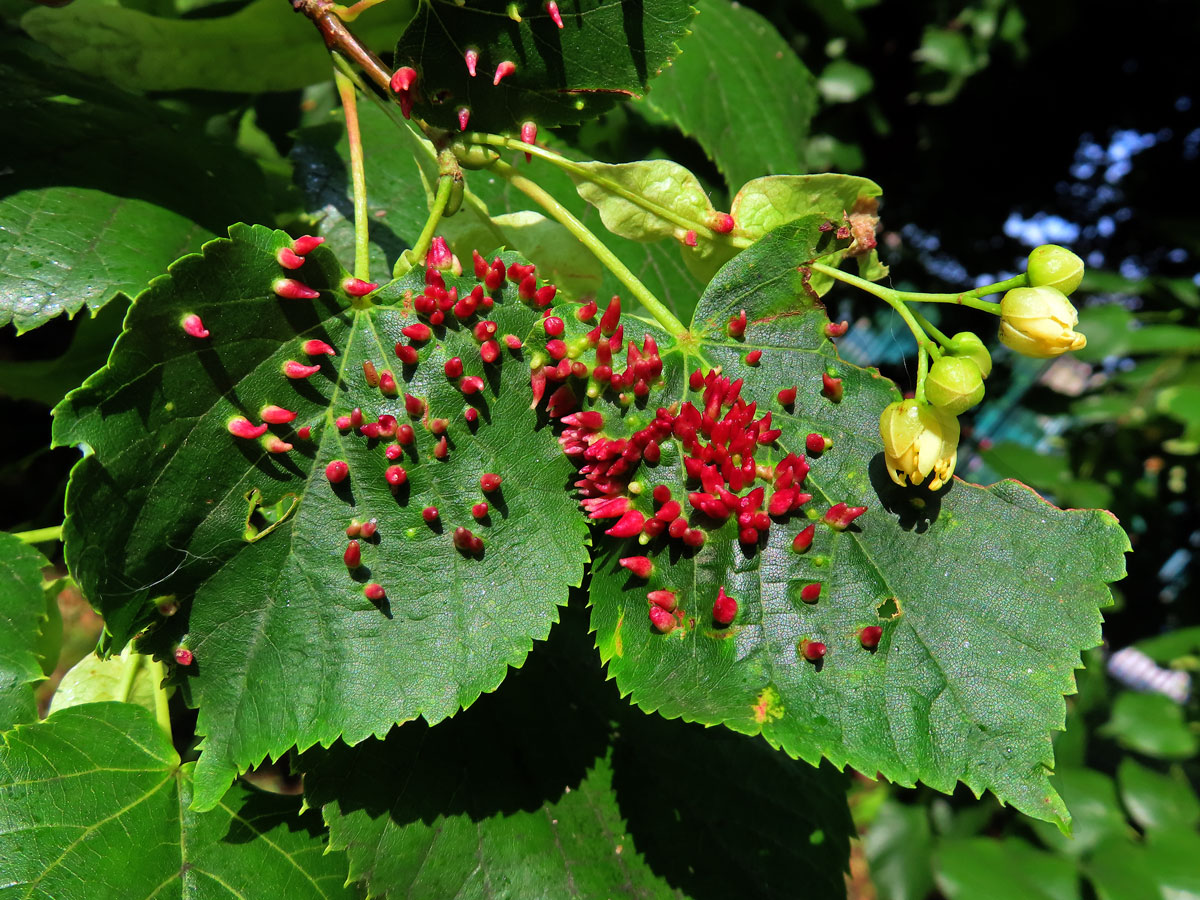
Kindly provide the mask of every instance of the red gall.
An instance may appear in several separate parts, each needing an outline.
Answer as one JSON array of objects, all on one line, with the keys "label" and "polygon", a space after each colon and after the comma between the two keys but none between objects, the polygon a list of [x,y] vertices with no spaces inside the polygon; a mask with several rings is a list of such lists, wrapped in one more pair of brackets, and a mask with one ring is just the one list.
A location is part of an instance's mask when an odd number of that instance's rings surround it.
[{"label": "red gall", "polygon": [[363,590],[363,594],[369,601],[377,603],[383,600],[386,596],[386,592],[382,585],[375,582],[366,585]]},{"label": "red gall", "polygon": [[314,339],[306,341],[302,344],[302,351],[309,356],[330,355],[328,356],[336,355],[335,349],[329,344],[323,341]]},{"label": "red gall", "polygon": [[286,299],[315,299],[320,296],[319,292],[294,279],[286,278],[275,279],[272,285],[272,289],[275,294]]},{"label": "red gall", "polygon": [[350,277],[343,280],[341,284],[342,290],[347,294],[354,297],[362,297],[367,295],[378,289],[379,284],[368,282],[354,277]]},{"label": "red gall", "polygon": [[181,322],[181,326],[185,333],[194,338],[202,339],[210,337],[210,332],[205,328],[201,319],[197,314],[189,314],[184,316]]},{"label": "red gall", "polygon": [[291,249],[286,247],[282,247],[276,253],[276,259],[278,264],[282,267],[289,270],[296,270],[303,266],[305,259],[303,255],[298,254]]},{"label": "red gall", "polygon": [[341,460],[333,460],[327,466],[325,472],[328,481],[332,484],[337,484],[342,482],[349,476],[349,468],[346,462]]},{"label": "red gall", "polygon": [[254,425],[245,417],[237,416],[228,420],[227,424],[227,428],[230,433],[236,437],[248,439],[258,439],[268,431],[268,424]]},{"label": "red gall", "polygon": [[182,647],[177,647],[174,652],[174,659],[177,664],[183,666],[191,666],[194,661],[194,654],[189,649]]},{"label": "red gall", "polygon": [[862,628],[859,633],[860,643],[864,649],[873,650],[877,647],[881,639],[883,631],[881,626],[874,625]]},{"label": "red gall", "polygon": [[732,623],[738,612],[738,604],[736,600],[726,594],[722,585],[719,589],[717,597],[713,604],[712,615],[714,622],[721,627],[725,627]]},{"label": "red gall", "polygon": [[655,606],[668,611],[672,611],[676,609],[678,603],[676,594],[673,590],[661,589],[648,592],[647,598]]},{"label": "red gall", "polygon": [[639,578],[648,579],[653,571],[653,563],[647,556],[633,556],[619,559],[619,565],[627,569]]},{"label": "red gall", "polygon": [[344,552],[343,559],[345,564],[348,569],[357,569],[361,564],[361,549],[359,541],[355,540],[350,540]]},{"label": "red gall", "polygon": [[505,60],[499,63],[495,72],[493,83],[494,86],[498,86],[503,79],[512,75],[516,70],[516,66],[513,62]]},{"label": "red gall", "polygon": [[283,364],[282,369],[284,375],[291,379],[305,379],[315,374],[320,371],[320,365],[307,366],[295,361],[289,360]]},{"label": "red gall", "polygon": [[307,235],[303,235],[295,239],[292,244],[292,250],[297,254],[301,256],[305,256],[317,247],[325,242],[325,238]]}]

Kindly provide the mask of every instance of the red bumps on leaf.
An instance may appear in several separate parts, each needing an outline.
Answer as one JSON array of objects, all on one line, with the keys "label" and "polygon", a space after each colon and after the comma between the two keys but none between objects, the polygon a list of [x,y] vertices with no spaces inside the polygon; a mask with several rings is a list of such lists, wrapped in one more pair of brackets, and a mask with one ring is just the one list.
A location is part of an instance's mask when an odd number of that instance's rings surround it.
[{"label": "red bumps on leaf", "polygon": [[452,357],[444,363],[444,371],[447,378],[452,379],[456,379],[462,376],[464,370],[462,361],[460,357]]},{"label": "red bumps on leaf", "polygon": [[307,235],[303,235],[295,239],[292,244],[292,250],[297,254],[301,256],[307,255],[318,246],[325,242],[325,238]]},{"label": "red bumps on leaf", "polygon": [[686,517],[681,516],[670,523],[668,527],[668,535],[674,539],[682,539],[688,530]]},{"label": "red bumps on leaf", "polygon": [[720,587],[712,611],[712,616],[715,623],[722,628],[729,625],[737,615],[738,609],[737,601],[726,594],[723,587]]},{"label": "red bumps on leaf", "polygon": [[494,340],[487,340],[480,347],[480,357],[485,364],[491,364],[496,362],[500,356],[500,347],[498,342]]},{"label": "red bumps on leaf", "polygon": [[520,349],[523,345],[521,340],[518,336],[511,334],[506,334],[504,337],[505,345],[511,350],[515,351]]},{"label": "red bumps on leaf", "polygon": [[298,429],[297,434],[301,440],[309,440],[311,436],[311,426],[306,425]]},{"label": "red bumps on leaf", "polygon": [[364,596],[372,602],[377,603],[383,600],[386,596],[386,592],[382,585],[378,583],[372,582],[364,587],[363,592]]},{"label": "red bumps on leaf", "polygon": [[472,249],[472,261],[474,273],[477,280],[482,281],[486,275],[488,270],[488,266],[486,260],[479,254],[478,250]]},{"label": "red bumps on leaf", "polygon": [[501,62],[496,69],[493,82],[494,86],[498,85],[503,79],[512,75],[516,71],[516,67],[514,63],[506,60]]},{"label": "red bumps on leaf", "polygon": [[[531,121],[527,121],[520,127],[520,138],[522,142],[531,145],[535,144],[537,135],[537,124]],[[531,162],[532,157],[530,153],[526,151],[525,156],[527,162]]]},{"label": "red bumps on leaf", "polygon": [[361,533],[362,524],[356,519],[352,519],[348,526],[346,527],[345,532],[348,538],[357,538]]},{"label": "red bumps on leaf", "polygon": [[599,325],[601,334],[607,337],[613,335],[617,329],[621,314],[621,302],[619,296],[614,296],[601,318]]},{"label": "red bumps on leaf", "polygon": [[398,420],[393,416],[389,414],[380,415],[377,423],[380,437],[390,438],[395,435],[398,424]]},{"label": "red bumps on leaf", "polygon": [[469,424],[473,424],[477,422],[479,413],[478,410],[473,407],[468,407],[463,411],[464,418]]},{"label": "red bumps on leaf", "polygon": [[412,340],[421,341],[426,341],[430,338],[432,333],[430,328],[422,323],[416,323],[403,327],[401,330],[404,335]]},{"label": "red bumps on leaf", "polygon": [[732,317],[727,324],[726,329],[729,336],[736,338],[744,336],[747,324],[747,319],[746,312],[743,308],[738,316]]},{"label": "red bumps on leaf", "polygon": [[648,579],[653,570],[653,563],[647,556],[633,556],[619,559],[619,564],[641,579]]},{"label": "red bumps on leaf", "polygon": [[[704,532],[698,529],[690,528],[682,535],[683,542],[688,546],[697,549],[703,546],[706,540]],[[676,521],[683,521],[681,519]]]},{"label": "red bumps on leaf", "polygon": [[547,307],[552,303],[556,295],[557,287],[551,283],[536,290],[533,298],[535,306],[542,307]]},{"label": "red bumps on leaf", "polygon": [[464,59],[468,72],[471,77],[476,77],[477,71],[477,66],[479,55],[478,51],[474,49],[467,49],[464,54]]},{"label": "red bumps on leaf", "polygon": [[549,0],[545,4],[546,11],[559,29],[565,28],[556,0]]},{"label": "red bumps on leaf", "polygon": [[831,507],[824,516],[823,521],[831,527],[840,531],[846,528],[858,517],[867,511],[867,507],[850,507],[843,503],[838,503]]},{"label": "red bumps on leaf", "polygon": [[816,662],[825,656],[827,649],[825,644],[821,642],[804,640],[801,645],[802,653],[805,659],[812,662]]},{"label": "red bumps on leaf", "polygon": [[753,546],[758,542],[760,534],[756,528],[749,526],[745,526],[739,529],[738,541],[742,544],[748,546]]},{"label": "red bumps on leaf", "polygon": [[697,233],[693,230],[687,230],[684,235],[683,240],[684,245],[690,247],[696,247],[698,244]]},{"label": "red bumps on leaf", "polygon": [[460,381],[459,387],[463,394],[470,395],[477,393],[483,389],[484,385],[483,379],[477,376],[467,376]]},{"label": "red bumps on leaf", "polygon": [[349,469],[347,463],[341,460],[334,460],[328,464],[325,471],[328,481],[332,484],[336,484],[345,480],[349,473]]},{"label": "red bumps on leaf", "polygon": [[418,362],[419,356],[417,349],[410,345],[398,343],[395,346],[395,353],[399,360],[405,365],[414,365]]},{"label": "red bumps on leaf", "polygon": [[859,633],[860,643],[864,649],[873,650],[877,647],[881,639],[883,630],[881,626],[873,626],[875,625],[862,628]]},{"label": "red bumps on leaf", "polygon": [[780,404],[786,407],[793,405],[797,392],[797,387],[793,387],[782,389],[778,392],[777,398]]},{"label": "red bumps on leaf", "polygon": [[712,230],[719,234],[728,234],[734,229],[735,225],[733,217],[727,213],[714,212],[708,216],[707,223]]},{"label": "red bumps on leaf", "polygon": [[563,424],[570,426],[584,428],[593,431],[597,431],[603,428],[605,420],[602,413],[592,410],[590,411],[582,411],[571,414],[562,418]]},{"label": "red bumps on leaf", "polygon": [[363,538],[368,539],[372,537],[376,532],[378,528],[378,522],[377,518],[373,518],[362,524],[360,530]]},{"label": "red bumps on leaf", "polygon": [[364,416],[361,408],[355,407],[350,416],[350,422],[352,426],[357,427],[361,426],[364,421]]},{"label": "red bumps on leaf", "polygon": [[422,517],[425,522],[431,524],[439,518],[439,512],[436,506],[427,506],[422,511]]},{"label": "red bumps on leaf", "polygon": [[659,484],[654,487],[652,491],[652,496],[655,502],[662,504],[672,500],[672,493],[669,487],[664,484]]},{"label": "red bumps on leaf", "polygon": [[335,426],[338,430],[343,432],[349,430],[352,426],[350,417],[344,415],[342,416],[338,416],[335,421]]},{"label": "red bumps on leaf", "polygon": [[635,536],[641,532],[645,519],[642,513],[633,509],[628,509],[612,527],[606,530],[605,534],[619,538],[626,538]]},{"label": "red bumps on leaf", "polygon": [[227,423],[227,428],[230,433],[239,438],[252,439],[256,439],[265,434],[268,429],[267,424],[255,426],[249,420],[244,417],[238,416],[230,419]]},{"label": "red bumps on leaf", "polygon": [[343,557],[345,565],[350,569],[358,568],[361,564],[361,548],[358,540],[350,540],[347,546]]},{"label": "red bumps on leaf", "polygon": [[698,368],[691,373],[689,377],[689,386],[692,391],[699,391],[704,385],[704,377],[702,373]]},{"label": "red bumps on leaf", "polygon": [[452,538],[455,547],[461,551],[466,552],[478,552],[482,547],[481,541],[468,529],[462,526],[455,528]]},{"label": "red bumps on leaf", "polygon": [[194,654],[189,649],[182,647],[177,647],[174,652],[174,659],[177,664],[185,667],[193,664],[194,660]]},{"label": "red bumps on leaf", "polygon": [[651,605],[649,609],[649,617],[652,624],[656,630],[663,634],[668,634],[677,626],[677,620],[671,613],[659,606],[655,605]]},{"label": "red bumps on leaf", "polygon": [[302,345],[302,349],[305,354],[310,356],[329,355],[336,355],[336,351],[332,346],[325,342],[320,340],[307,340]]},{"label": "red bumps on leaf", "polygon": [[400,458],[403,454],[403,450],[401,446],[397,444],[390,444],[385,449],[385,457],[389,460],[393,461]]},{"label": "red bumps on leaf", "polygon": [[496,491],[502,485],[502,477],[494,473],[486,473],[480,477],[480,487],[483,492],[488,493]]},{"label": "red bumps on leaf", "polygon": [[291,249],[282,246],[276,253],[276,259],[278,264],[282,267],[289,270],[294,270],[303,266],[305,259],[303,255],[298,254]]},{"label": "red bumps on leaf", "polygon": [[192,337],[201,339],[210,337],[210,332],[205,328],[201,319],[197,314],[189,314],[184,316],[181,322],[181,326],[185,333]]},{"label": "red bumps on leaf", "polygon": [[440,459],[445,459],[449,453],[448,441],[446,437],[442,436],[435,445],[433,453],[435,458]]},{"label": "red bumps on leaf", "polygon": [[806,438],[806,449],[809,455],[814,456],[819,456],[824,452],[832,447],[832,441],[824,436],[817,433],[809,433]]},{"label": "red bumps on leaf", "polygon": [[563,320],[556,316],[551,316],[543,319],[543,327],[547,335],[551,337],[557,337],[563,334],[565,324]]},{"label": "red bumps on leaf", "polygon": [[647,596],[650,602],[655,606],[664,610],[671,611],[675,610],[677,606],[677,597],[674,591],[663,589],[649,592]]},{"label": "red bumps on leaf", "polygon": [[472,508],[472,514],[475,519],[484,519],[488,514],[489,508],[489,504],[485,502],[481,502],[473,505]]},{"label": "red bumps on leaf", "polygon": [[488,320],[477,322],[473,329],[473,334],[476,340],[482,343],[494,337],[499,329],[496,322]]},{"label": "red bumps on leaf", "polygon": [[399,392],[397,384],[393,375],[390,371],[384,369],[379,375],[379,387],[382,393],[387,396],[396,396]]},{"label": "red bumps on leaf", "polygon": [[811,583],[804,586],[801,590],[800,595],[802,600],[807,603],[815,603],[819,600],[821,593],[821,583]]},{"label": "red bumps on leaf", "polygon": [[310,288],[297,280],[288,278],[279,278],[272,283],[272,290],[280,297],[288,299],[315,299],[320,296],[319,292]]},{"label": "red bumps on leaf", "polygon": [[588,302],[576,310],[575,316],[580,322],[589,323],[593,320],[597,312],[598,307],[594,299]]},{"label": "red bumps on leaf", "polygon": [[413,418],[417,418],[421,416],[425,409],[425,403],[420,399],[411,395],[406,393],[404,397],[405,408],[408,415]]},{"label": "red bumps on leaf", "polygon": [[390,86],[393,91],[397,93],[408,92],[418,79],[418,74],[414,68],[406,66],[396,70],[390,81]]},{"label": "red bumps on leaf", "polygon": [[269,405],[263,407],[260,411],[260,417],[264,422],[277,425],[290,423],[297,417],[296,413],[275,405]]},{"label": "red bumps on leaf", "polygon": [[402,466],[393,464],[385,469],[385,479],[390,486],[394,488],[399,487],[407,482],[407,472]]},{"label": "red bumps on leaf", "polygon": [[415,432],[412,426],[408,424],[402,424],[397,427],[396,434],[396,440],[403,445],[412,445],[415,439]]},{"label": "red bumps on leaf", "polygon": [[468,127],[471,112],[469,107],[463,106],[458,108],[457,115],[460,131],[466,131]]},{"label": "red bumps on leaf", "polygon": [[449,421],[444,418],[434,418],[429,421],[428,427],[431,433],[435,435],[440,435],[445,434],[449,426]]},{"label": "red bumps on leaf", "polygon": [[565,342],[560,339],[553,339],[547,342],[546,347],[547,352],[553,360],[557,361],[561,360],[566,356],[567,350]]},{"label": "red bumps on leaf", "polygon": [[746,365],[757,366],[761,358],[762,354],[762,350],[755,350],[748,352],[745,358]]},{"label": "red bumps on leaf", "polygon": [[350,277],[343,280],[341,284],[342,290],[351,296],[358,297],[366,296],[379,288],[378,283],[371,283],[354,277]]},{"label": "red bumps on leaf", "polygon": [[269,434],[263,440],[263,446],[268,452],[275,453],[285,453],[293,450],[293,445],[283,440],[275,435]]},{"label": "red bumps on leaf", "polygon": [[[484,283],[486,288],[491,291],[496,291],[503,285],[506,273],[502,262],[498,267],[494,264],[489,270],[484,279]],[[498,258],[495,262],[500,262]]]},{"label": "red bumps on leaf", "polygon": [[436,326],[442,325],[445,320],[445,315],[443,311],[439,309],[430,314],[429,319],[430,324]]},{"label": "red bumps on leaf", "polygon": [[832,376],[826,372],[822,372],[822,394],[833,402],[837,403],[841,401],[843,397],[843,387],[841,378]]},{"label": "red bumps on leaf", "polygon": [[845,320],[839,323],[827,323],[824,327],[824,331],[827,336],[832,338],[844,336],[848,330],[849,322]]},{"label": "red bumps on leaf", "polygon": [[454,257],[444,237],[438,236],[433,238],[426,256],[426,265],[433,269],[441,271],[451,271],[454,267]]},{"label": "red bumps on leaf", "polygon": [[290,359],[283,364],[283,373],[289,378],[307,378],[316,374],[320,371],[320,366],[308,366]]},{"label": "red bumps on leaf", "polygon": [[379,386],[379,375],[373,362],[368,360],[363,362],[362,367],[365,381],[369,387],[374,388]]}]

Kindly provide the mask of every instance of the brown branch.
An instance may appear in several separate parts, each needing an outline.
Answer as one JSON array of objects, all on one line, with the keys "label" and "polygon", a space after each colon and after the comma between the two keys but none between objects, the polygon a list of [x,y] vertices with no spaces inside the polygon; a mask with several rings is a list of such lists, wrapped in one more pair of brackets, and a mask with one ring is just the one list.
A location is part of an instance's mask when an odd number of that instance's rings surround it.
[{"label": "brown branch", "polygon": [[388,94],[391,73],[381,60],[357,38],[333,11],[334,3],[330,0],[292,0],[293,9],[310,19],[321,34],[328,49],[337,52],[356,65],[384,92]]}]

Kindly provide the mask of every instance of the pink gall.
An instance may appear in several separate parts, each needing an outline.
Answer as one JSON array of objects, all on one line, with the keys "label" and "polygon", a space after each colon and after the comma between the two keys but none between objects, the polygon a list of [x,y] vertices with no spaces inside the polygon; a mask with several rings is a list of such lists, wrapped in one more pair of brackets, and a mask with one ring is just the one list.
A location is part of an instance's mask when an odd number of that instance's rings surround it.
[{"label": "pink gall", "polygon": [[328,481],[332,484],[337,484],[342,482],[349,476],[349,468],[346,462],[339,460],[333,460],[327,466],[325,472]]},{"label": "pink gall", "polygon": [[865,649],[872,650],[877,648],[882,636],[883,630],[881,626],[874,625],[862,628],[859,632],[859,638],[861,646]]},{"label": "pink gall", "polygon": [[721,627],[726,627],[732,623],[738,612],[738,604],[736,600],[725,593],[724,588],[720,587],[712,609],[712,616],[714,623]]},{"label": "pink gall", "polygon": [[498,65],[494,75],[493,85],[498,86],[502,80],[510,76],[516,72],[516,66],[513,62],[505,60]]},{"label": "pink gall", "polygon": [[335,349],[330,345],[322,340],[306,340],[302,345],[302,350],[307,356],[336,355]]},{"label": "pink gall", "polygon": [[257,439],[263,436],[267,432],[268,424],[254,425],[245,417],[237,416],[228,420],[227,425],[227,430],[236,437],[247,439]]},{"label": "pink gall", "polygon": [[307,235],[303,235],[295,239],[292,243],[292,248],[293,252],[301,256],[305,256],[317,247],[325,242],[325,237],[320,237]]},{"label": "pink gall", "polygon": [[201,339],[208,338],[210,334],[209,330],[205,328],[201,319],[197,314],[189,314],[184,316],[181,322],[181,327],[186,334],[194,338]]},{"label": "pink gall", "polygon": [[296,419],[297,415],[296,413],[276,405],[267,405],[261,409],[259,415],[263,422],[270,424],[278,425],[290,423]]},{"label": "pink gall", "polygon": [[315,299],[320,296],[319,292],[294,279],[286,278],[280,278],[272,282],[272,291],[281,298],[290,299]]},{"label": "pink gall", "polygon": [[342,290],[347,294],[354,297],[363,297],[373,292],[379,288],[379,284],[368,282],[354,277],[350,277],[343,280],[341,284]]},{"label": "pink gall", "polygon": [[298,254],[291,249],[286,247],[282,247],[276,253],[276,259],[278,264],[283,268],[290,270],[296,270],[303,266],[305,259],[303,255]]},{"label": "pink gall", "polygon": [[653,571],[653,563],[647,556],[633,556],[619,559],[619,565],[627,569],[636,576],[643,579],[648,579]]}]

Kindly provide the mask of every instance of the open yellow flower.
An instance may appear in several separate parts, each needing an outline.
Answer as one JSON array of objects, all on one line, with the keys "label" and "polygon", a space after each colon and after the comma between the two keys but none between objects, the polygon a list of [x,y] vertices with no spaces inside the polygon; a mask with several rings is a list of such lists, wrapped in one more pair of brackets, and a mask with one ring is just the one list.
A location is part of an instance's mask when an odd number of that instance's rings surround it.
[{"label": "open yellow flower", "polygon": [[1000,341],[1011,349],[1023,355],[1035,358],[1057,357],[1067,352],[1082,349],[1086,344],[1086,337],[1073,330],[1078,321],[1077,310],[1062,292],[1052,287],[1018,288],[1007,291],[1000,304],[1002,320],[999,330]]},{"label": "open yellow flower", "polygon": [[889,475],[896,484],[903,486],[910,482],[919,486],[927,480],[929,490],[937,490],[950,480],[955,468],[960,430],[956,417],[935,407],[914,399],[895,402],[886,407],[880,418],[880,431]]}]

